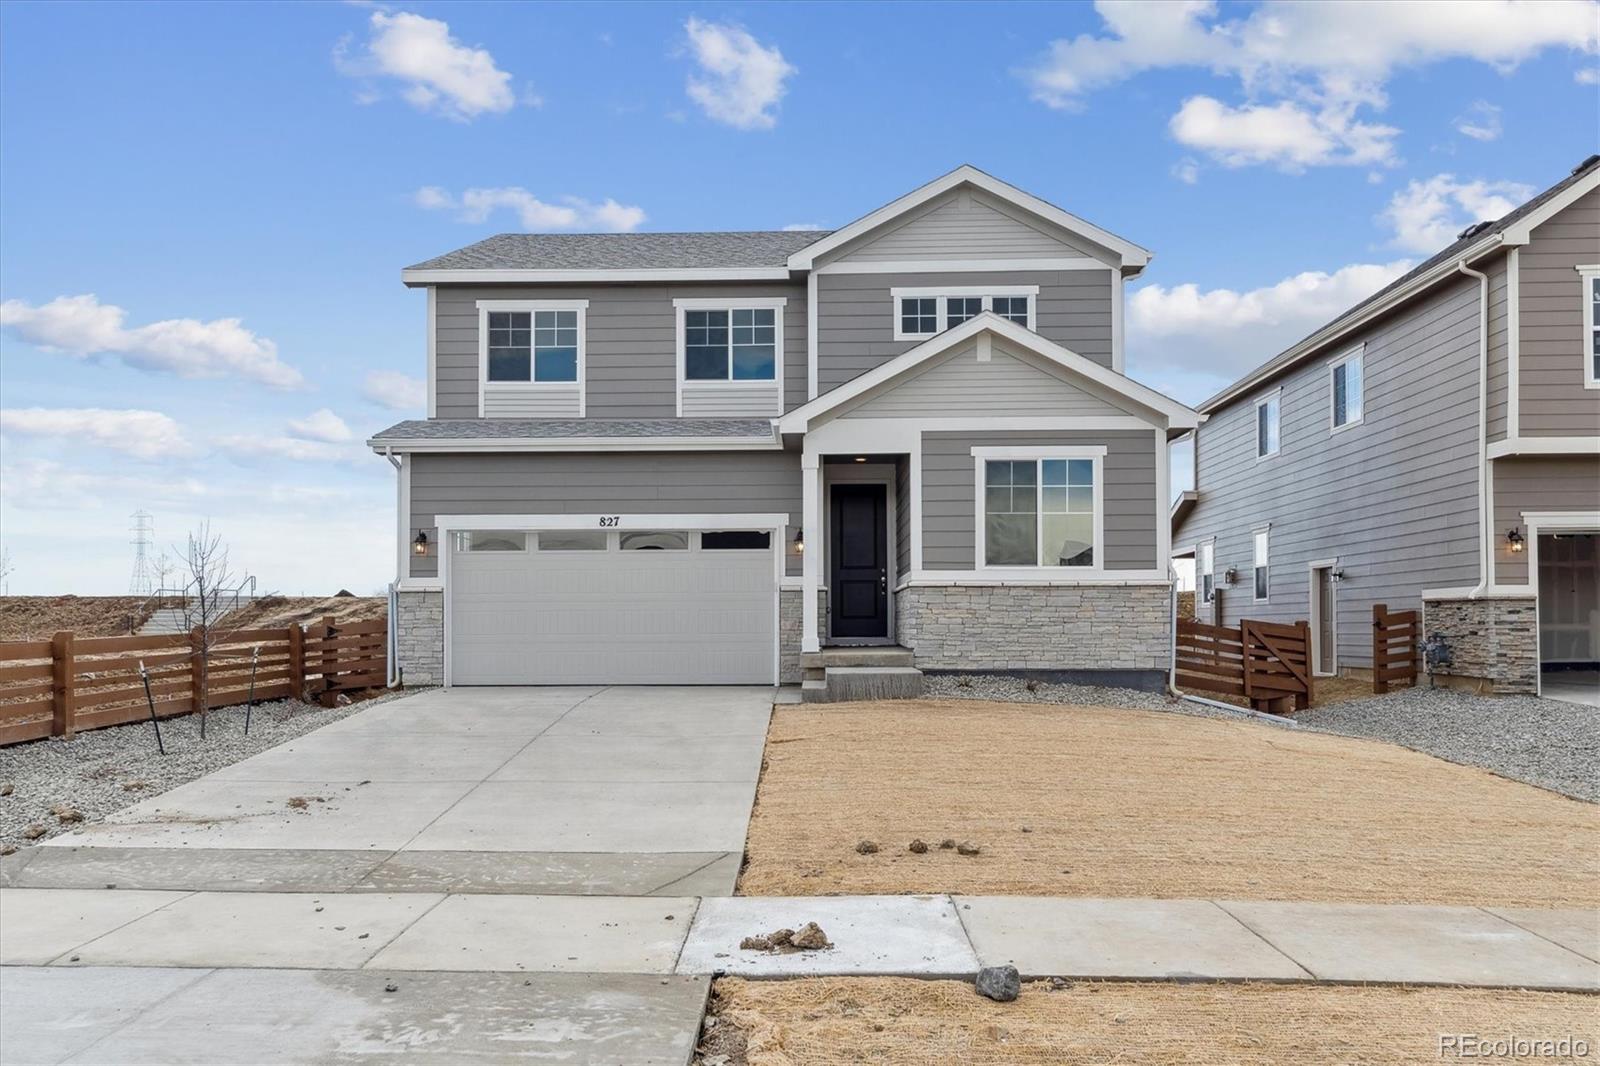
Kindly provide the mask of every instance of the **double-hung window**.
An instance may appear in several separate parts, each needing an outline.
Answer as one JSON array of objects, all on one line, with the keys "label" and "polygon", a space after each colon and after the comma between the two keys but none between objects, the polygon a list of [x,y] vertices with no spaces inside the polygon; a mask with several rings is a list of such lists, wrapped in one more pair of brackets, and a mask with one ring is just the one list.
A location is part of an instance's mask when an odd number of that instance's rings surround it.
[{"label": "double-hung window", "polygon": [[1253,531],[1253,597],[1256,602],[1266,602],[1269,597],[1269,527],[1263,527]]},{"label": "double-hung window", "polygon": [[891,294],[893,300],[894,334],[896,340],[915,340],[930,337],[989,311],[1028,329],[1035,329],[1038,286],[978,286],[947,289],[892,289]]},{"label": "double-hung window", "polygon": [[1600,388],[1600,264],[1578,266],[1578,270],[1582,284],[1583,316],[1583,330],[1582,349],[1584,364],[1584,383],[1586,388]]},{"label": "double-hung window", "polygon": [[1331,429],[1336,430],[1363,422],[1364,413],[1364,358],[1362,349],[1358,348],[1331,363],[1331,404],[1330,415]]},{"label": "double-hung window", "polygon": [[1101,469],[1104,447],[1053,450],[1027,454],[1025,450],[998,448],[974,448],[978,480],[978,539],[982,567],[1032,567],[1100,569],[1103,565]]},{"label": "double-hung window", "polygon": [[1281,426],[1281,391],[1276,391],[1257,400],[1255,405],[1256,423],[1256,458],[1265,458],[1278,454],[1280,448]]},{"label": "double-hung window", "polygon": [[554,310],[488,310],[487,315],[487,342],[486,381],[499,383],[574,383],[578,380],[580,309]]},{"label": "double-hung window", "polygon": [[1199,599],[1202,604],[1209,604],[1213,601],[1215,589],[1214,576],[1214,540],[1207,540],[1196,545],[1196,568]]},{"label": "double-hung window", "polygon": [[773,381],[776,370],[777,309],[766,308],[684,309],[684,376],[686,381]]}]

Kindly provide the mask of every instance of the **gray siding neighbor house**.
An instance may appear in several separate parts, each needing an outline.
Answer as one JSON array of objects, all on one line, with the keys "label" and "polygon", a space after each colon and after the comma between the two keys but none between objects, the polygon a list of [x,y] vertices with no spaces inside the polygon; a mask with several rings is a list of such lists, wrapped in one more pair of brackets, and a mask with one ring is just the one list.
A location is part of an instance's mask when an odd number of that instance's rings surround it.
[{"label": "gray siding neighbor house", "polygon": [[962,167],[834,232],[501,235],[403,270],[404,284],[427,292],[428,418],[390,426],[368,442],[397,468],[397,664],[411,684],[806,683],[807,698],[827,698],[833,669],[1037,671],[1152,687],[1163,685],[1171,648],[1167,446],[1200,422],[1197,413],[1123,375],[1122,288],[1151,258],[1146,250],[971,167]]},{"label": "gray siding neighbor house", "polygon": [[1468,228],[1451,246],[1198,407],[1206,421],[1194,431],[1195,487],[1172,505],[1174,555],[1195,558],[1200,620],[1232,624],[1241,618],[1311,622],[1315,670],[1326,675],[1371,669],[1371,606],[1423,610],[1425,632],[1445,638],[1454,662],[1441,672],[1460,683],[1498,692],[1538,692],[1550,672],[1594,671],[1600,664],[1600,162],[1598,155],[1505,217]]}]

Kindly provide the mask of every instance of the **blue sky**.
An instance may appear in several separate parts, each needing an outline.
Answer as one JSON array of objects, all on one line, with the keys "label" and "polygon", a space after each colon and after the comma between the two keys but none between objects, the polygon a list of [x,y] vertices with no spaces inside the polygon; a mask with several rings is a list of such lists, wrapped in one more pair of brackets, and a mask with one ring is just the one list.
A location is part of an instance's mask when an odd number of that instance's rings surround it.
[{"label": "blue sky", "polygon": [[155,514],[161,547],[206,517],[233,547],[233,564],[281,592],[375,591],[393,575],[393,475],[358,442],[389,422],[413,415],[424,361],[423,296],[399,285],[400,267],[501,231],[535,228],[742,229],[840,225],[967,161],[1156,251],[1155,263],[1129,291],[1129,372],[1193,403],[1399,273],[1477,217],[1490,217],[1562,176],[1600,141],[1600,6],[1574,3],[1204,5],[363,4],[5,4],[0,13],[0,524],[11,593],[119,593],[129,580],[128,514],[140,505]]}]

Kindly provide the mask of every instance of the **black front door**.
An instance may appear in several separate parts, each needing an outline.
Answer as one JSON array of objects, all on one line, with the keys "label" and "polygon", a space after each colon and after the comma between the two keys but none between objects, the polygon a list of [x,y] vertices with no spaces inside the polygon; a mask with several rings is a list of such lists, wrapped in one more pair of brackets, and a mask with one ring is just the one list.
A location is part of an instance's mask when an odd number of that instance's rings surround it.
[{"label": "black front door", "polygon": [[831,524],[829,606],[833,639],[887,638],[888,632],[888,600],[886,492],[885,485],[857,484],[838,484],[831,486]]}]

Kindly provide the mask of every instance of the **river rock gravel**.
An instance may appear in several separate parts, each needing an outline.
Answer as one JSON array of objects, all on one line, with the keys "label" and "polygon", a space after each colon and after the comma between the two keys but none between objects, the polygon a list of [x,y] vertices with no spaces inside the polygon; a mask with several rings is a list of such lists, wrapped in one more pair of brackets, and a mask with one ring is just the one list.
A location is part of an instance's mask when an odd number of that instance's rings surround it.
[{"label": "river rock gravel", "polygon": [[1482,767],[1500,775],[1592,802],[1600,802],[1600,713],[1591,707],[1528,696],[1480,696],[1458,691],[1421,686],[1363,699],[1343,701],[1295,715],[1300,726],[1343,735],[1387,741],[1457,763]]},{"label": "river rock gravel", "polygon": [[1030,689],[1028,679],[1007,675],[971,674],[928,674],[924,681],[925,697],[1054,704],[1072,704],[1130,709],[1162,711],[1235,720],[1250,718],[1243,710],[1237,713],[1172,698],[1163,693],[1149,692],[1127,688],[1035,681]]},{"label": "river rock gravel", "polygon": [[[148,721],[82,732],[70,741],[47,739],[0,749],[0,851],[33,843],[76,827],[77,821],[63,820],[52,808],[75,811],[85,823],[101,820],[112,813],[360,711],[366,707],[404,694],[398,692],[331,709],[290,700],[261,703],[250,713],[250,736],[243,735],[245,709],[242,705],[209,711],[206,740],[199,739],[199,717],[191,715],[161,721],[161,734],[168,754],[160,756]],[[35,826],[45,830],[29,839]]]}]

